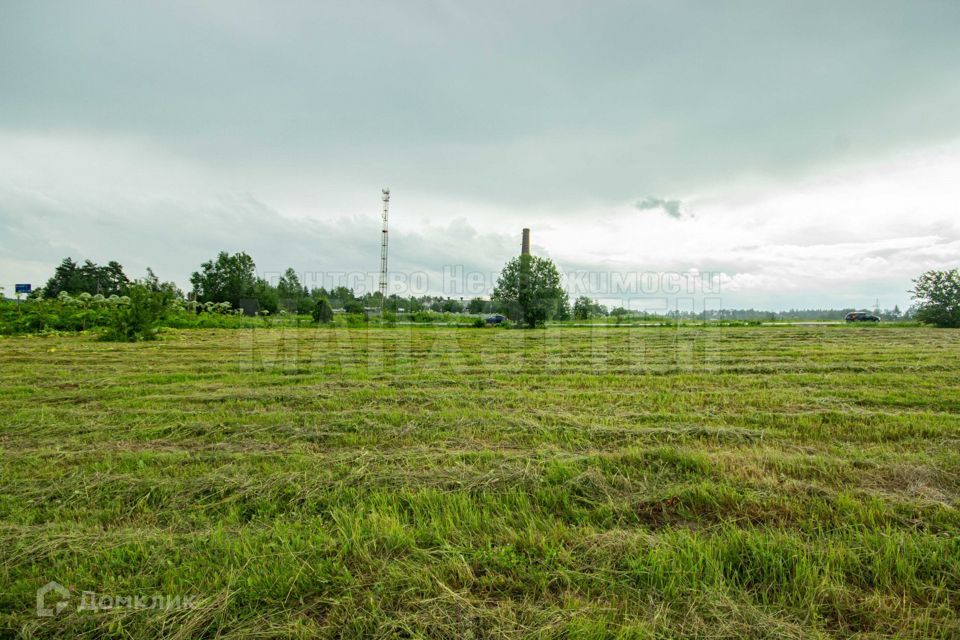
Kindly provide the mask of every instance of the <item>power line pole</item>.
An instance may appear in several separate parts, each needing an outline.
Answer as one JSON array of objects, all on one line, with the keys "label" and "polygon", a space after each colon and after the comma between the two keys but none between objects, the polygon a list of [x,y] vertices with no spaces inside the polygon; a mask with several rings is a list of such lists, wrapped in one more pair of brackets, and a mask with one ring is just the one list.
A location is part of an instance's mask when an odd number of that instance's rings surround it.
[{"label": "power line pole", "polygon": [[382,222],[383,226],[382,231],[380,270],[379,292],[381,296],[380,305],[380,313],[382,318],[388,285],[387,283],[388,273],[388,209],[390,197],[389,187],[382,190],[383,211],[382,212]]}]

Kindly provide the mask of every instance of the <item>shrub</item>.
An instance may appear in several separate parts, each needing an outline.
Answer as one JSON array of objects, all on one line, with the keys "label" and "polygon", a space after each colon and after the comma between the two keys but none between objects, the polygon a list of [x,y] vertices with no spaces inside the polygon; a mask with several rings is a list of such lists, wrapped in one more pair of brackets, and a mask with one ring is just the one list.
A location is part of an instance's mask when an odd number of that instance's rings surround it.
[{"label": "shrub", "polygon": [[352,300],[344,303],[344,311],[348,314],[364,314],[365,310],[364,306],[362,302],[358,300]]},{"label": "shrub", "polygon": [[347,326],[355,327],[362,326],[367,323],[369,319],[366,314],[354,314],[348,313],[344,315]]},{"label": "shrub", "polygon": [[116,301],[109,326],[102,336],[102,340],[131,342],[157,339],[157,328],[166,314],[172,300],[170,291],[154,291],[138,282],[129,288],[129,295]]},{"label": "shrub", "polygon": [[317,323],[328,324],[333,320],[333,310],[329,302],[326,297],[321,297],[315,302],[312,312],[313,321]]}]

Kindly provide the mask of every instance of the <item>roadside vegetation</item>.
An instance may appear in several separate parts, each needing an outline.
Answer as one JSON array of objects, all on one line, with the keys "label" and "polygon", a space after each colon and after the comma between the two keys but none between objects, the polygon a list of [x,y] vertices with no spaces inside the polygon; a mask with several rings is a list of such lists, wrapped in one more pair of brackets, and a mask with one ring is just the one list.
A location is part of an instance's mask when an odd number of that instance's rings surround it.
[{"label": "roadside vegetation", "polygon": [[[518,257],[507,263],[489,300],[428,296],[403,297],[394,294],[381,301],[379,293],[359,294],[344,286],[307,288],[291,268],[272,281],[257,277],[253,260],[246,253],[220,253],[191,276],[192,291],[187,296],[171,282],[162,282],[150,269],[142,280],[131,280],[115,260],[102,267],[90,261],[80,264],[66,257],[45,286],[34,291],[25,301],[0,299],[0,335],[95,331],[103,340],[120,341],[152,340],[165,328],[252,328],[262,326],[303,326],[310,323],[343,327],[384,326],[427,324],[484,328],[484,317],[499,312],[509,317],[499,328],[522,327],[602,325],[627,326],[663,325],[739,326],[797,322],[838,322],[853,309],[826,309],[771,312],[750,309],[644,312],[619,307],[611,308],[583,295],[570,304],[555,265],[548,260],[530,256]],[[874,310],[887,326],[924,323],[947,327],[960,325],[960,290],[957,272],[929,272],[917,280],[913,293],[917,304],[910,309]]]}]

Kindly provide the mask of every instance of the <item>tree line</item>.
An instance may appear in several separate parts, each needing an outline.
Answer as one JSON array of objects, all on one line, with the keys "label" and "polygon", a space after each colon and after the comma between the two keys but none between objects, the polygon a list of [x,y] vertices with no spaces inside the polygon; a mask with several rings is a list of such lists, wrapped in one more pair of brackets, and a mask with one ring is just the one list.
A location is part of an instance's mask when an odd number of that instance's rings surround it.
[{"label": "tree line", "polygon": [[[311,315],[321,299],[325,299],[331,308],[354,314],[381,308],[379,292],[359,294],[345,286],[308,288],[302,284],[296,270],[289,268],[273,283],[256,275],[256,263],[247,253],[220,252],[216,257],[203,263],[189,278],[193,289],[185,295],[174,283],[162,283],[173,296],[183,300],[198,302],[196,309],[203,310],[206,303],[229,304],[231,309],[242,310],[249,315],[266,312],[272,314],[282,312]],[[68,257],[62,261],[46,284],[32,293],[32,297],[54,299],[64,292],[72,296],[82,294],[110,296],[127,296],[135,281],[125,274],[122,266],[114,260],[102,266],[88,260],[81,264]],[[395,313],[415,313],[419,312],[484,314],[496,312],[497,306],[490,300],[475,298],[469,300],[427,295],[406,297],[392,294],[383,301],[383,310]],[[146,280],[155,284],[160,282],[149,268]]]},{"label": "tree line", "polygon": [[[133,281],[115,260],[101,266],[87,259],[81,265],[69,257],[64,259],[44,286],[34,291],[29,299],[70,300],[92,310],[102,301],[113,301],[112,309],[127,309],[136,324],[134,309],[176,305],[178,309],[199,313],[208,312],[259,315],[286,313],[312,316],[316,322],[330,322],[335,310],[362,317],[369,311],[382,309],[388,314],[449,313],[491,314],[501,313],[520,326],[537,327],[551,320],[583,320],[611,316],[619,319],[652,316],[620,307],[611,310],[586,296],[579,296],[571,306],[555,264],[548,259],[525,254],[507,261],[498,279],[490,300],[479,298],[468,300],[430,296],[408,297],[392,295],[382,300],[379,292],[358,293],[345,286],[308,288],[302,284],[295,270],[290,267],[273,283],[257,275],[255,262],[248,254],[222,251],[190,275],[191,290],[186,296],[173,282],[162,282],[148,267],[146,277]],[[904,313],[897,307],[879,313],[884,320],[914,320],[943,327],[960,327],[960,270],[929,271],[914,280],[914,305]],[[656,316],[683,319],[755,321],[772,320],[832,320],[841,318],[853,308],[774,312],[751,309],[729,309],[698,312],[670,312]]]}]

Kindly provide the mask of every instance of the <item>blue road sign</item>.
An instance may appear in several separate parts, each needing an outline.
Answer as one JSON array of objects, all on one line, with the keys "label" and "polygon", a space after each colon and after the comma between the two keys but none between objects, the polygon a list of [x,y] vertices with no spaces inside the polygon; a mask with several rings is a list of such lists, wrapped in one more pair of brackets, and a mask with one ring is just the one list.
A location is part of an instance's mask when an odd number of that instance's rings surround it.
[{"label": "blue road sign", "polygon": [[15,284],[15,293],[20,294],[28,294],[32,292],[32,284]]}]

